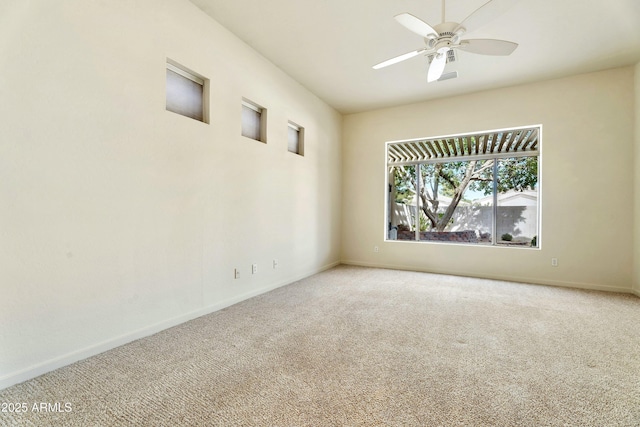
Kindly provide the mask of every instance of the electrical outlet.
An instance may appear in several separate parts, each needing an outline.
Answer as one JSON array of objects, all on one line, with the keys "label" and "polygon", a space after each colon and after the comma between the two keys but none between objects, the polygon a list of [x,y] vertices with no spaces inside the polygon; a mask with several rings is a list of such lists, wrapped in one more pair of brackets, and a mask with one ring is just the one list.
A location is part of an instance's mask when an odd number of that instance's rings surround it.
[{"label": "electrical outlet", "polygon": [[234,277],[235,279],[239,279],[240,277],[240,270],[236,268],[235,270],[234,268]]},{"label": "electrical outlet", "polygon": [[379,252],[379,248],[378,246],[374,246],[373,250],[376,254],[377,253]]},{"label": "electrical outlet", "polygon": [[278,267],[278,259],[274,259],[273,262],[273,269],[277,269]]},{"label": "electrical outlet", "polygon": [[258,269],[258,265],[256,264],[252,264],[252,274],[257,274]]},{"label": "electrical outlet", "polygon": [[551,258],[551,264],[553,267],[557,267],[558,265],[558,259],[556,258]]}]

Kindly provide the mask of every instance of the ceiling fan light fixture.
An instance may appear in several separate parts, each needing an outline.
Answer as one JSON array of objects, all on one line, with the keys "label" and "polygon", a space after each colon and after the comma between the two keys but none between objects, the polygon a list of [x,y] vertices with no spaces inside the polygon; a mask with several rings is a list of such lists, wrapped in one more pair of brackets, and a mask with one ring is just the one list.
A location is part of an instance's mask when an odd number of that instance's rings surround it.
[{"label": "ceiling fan light fixture", "polygon": [[509,55],[517,48],[518,44],[510,41],[487,39],[461,39],[462,35],[466,33],[467,29],[474,31],[482,22],[486,22],[507,9],[510,4],[516,0],[488,0],[485,4],[465,18],[461,23],[447,22],[445,16],[445,0],[442,0],[442,23],[432,26],[410,13],[403,13],[395,16],[396,20],[407,29],[423,37],[425,43],[425,47],[383,62],[372,68],[377,69],[382,68],[410,58],[422,53],[426,53],[429,63],[428,81],[432,82],[440,78],[447,63],[455,61],[455,50],[459,49],[471,53],[484,55],[503,56]]}]

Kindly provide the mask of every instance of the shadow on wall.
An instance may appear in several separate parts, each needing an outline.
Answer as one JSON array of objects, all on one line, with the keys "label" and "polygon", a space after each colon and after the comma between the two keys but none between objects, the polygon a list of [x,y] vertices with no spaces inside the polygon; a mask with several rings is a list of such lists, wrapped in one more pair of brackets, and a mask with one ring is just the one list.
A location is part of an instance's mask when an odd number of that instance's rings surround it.
[{"label": "shadow on wall", "polygon": [[[496,222],[498,236],[509,233],[515,238],[530,241],[537,233],[537,208],[534,206],[498,206]],[[449,231],[470,230],[478,230],[479,233],[491,233],[491,228],[493,207],[489,206],[465,206],[457,208],[453,218],[453,224]]]}]

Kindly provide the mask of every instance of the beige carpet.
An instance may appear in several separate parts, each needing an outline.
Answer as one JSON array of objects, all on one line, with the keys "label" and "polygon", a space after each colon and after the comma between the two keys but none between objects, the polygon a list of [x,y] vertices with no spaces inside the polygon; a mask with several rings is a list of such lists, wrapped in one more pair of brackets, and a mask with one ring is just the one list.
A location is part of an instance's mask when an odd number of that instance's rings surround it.
[{"label": "beige carpet", "polygon": [[[71,426],[147,425],[152,426],[379,426],[640,426],[640,299],[633,296],[389,270],[342,266],[2,391],[0,402],[26,402],[30,407],[26,414],[0,413],[0,425]],[[70,404],[71,412],[53,413],[32,412],[32,405],[39,402]]]}]

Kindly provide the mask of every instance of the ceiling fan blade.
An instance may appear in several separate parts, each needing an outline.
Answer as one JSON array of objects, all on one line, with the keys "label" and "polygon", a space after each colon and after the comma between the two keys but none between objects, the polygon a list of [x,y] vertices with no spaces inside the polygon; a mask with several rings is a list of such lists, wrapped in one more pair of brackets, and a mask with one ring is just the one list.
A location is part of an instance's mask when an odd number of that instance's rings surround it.
[{"label": "ceiling fan blade", "polygon": [[446,54],[448,50],[447,48],[441,48],[435,56],[431,63],[428,71],[427,80],[428,83],[436,81],[442,76],[446,63],[447,58]]},{"label": "ceiling fan blade", "polygon": [[507,11],[512,5],[519,0],[489,0],[489,1],[469,15],[468,17],[464,19],[460,25],[456,28],[454,32],[459,31],[463,27],[467,33],[475,30],[488,23],[495,18]]},{"label": "ceiling fan blade", "polygon": [[372,67],[374,69],[378,69],[383,68],[416,56],[427,50],[425,47],[421,49],[417,50],[406,53],[382,62]]},{"label": "ceiling fan blade", "polygon": [[486,39],[474,39],[470,40],[463,40],[460,46],[464,51],[477,54],[488,55],[505,56],[509,55],[518,47],[517,43],[502,40]]},{"label": "ceiling fan blade", "polygon": [[411,14],[407,13],[403,13],[395,16],[394,18],[402,25],[411,31],[423,37],[427,37],[428,35],[432,35],[437,36],[438,33],[430,25],[418,18]]},{"label": "ceiling fan blade", "polygon": [[436,81],[442,81],[450,79],[453,79],[458,77],[458,73],[457,71],[453,71],[451,72],[445,73],[441,75],[441,77]]}]

